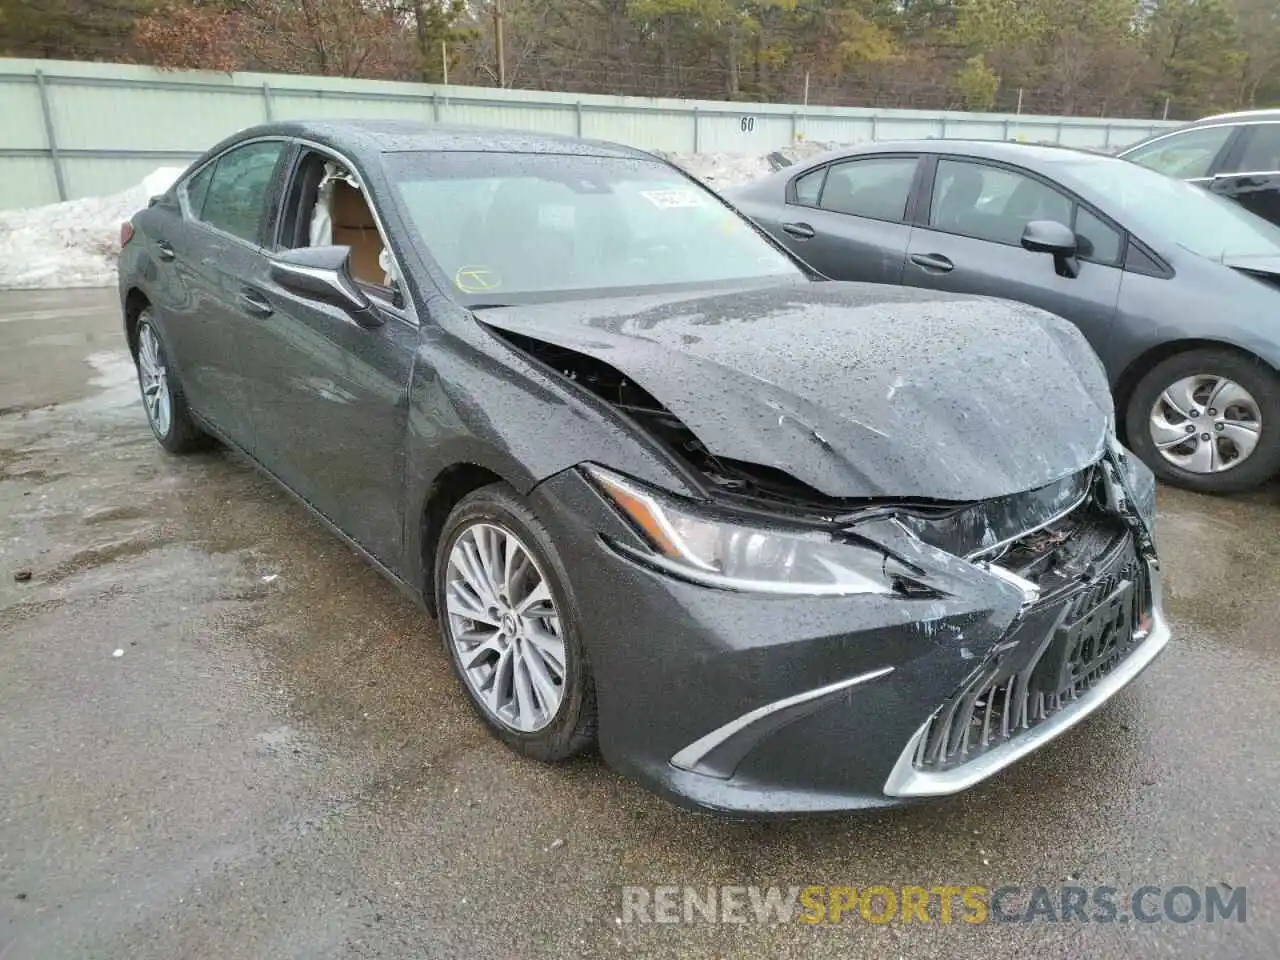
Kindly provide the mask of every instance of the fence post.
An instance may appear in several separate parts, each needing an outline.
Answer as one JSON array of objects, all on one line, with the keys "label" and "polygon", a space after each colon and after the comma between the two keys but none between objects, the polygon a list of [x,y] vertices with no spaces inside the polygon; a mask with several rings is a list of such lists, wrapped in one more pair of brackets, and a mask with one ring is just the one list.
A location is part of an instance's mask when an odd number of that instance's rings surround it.
[{"label": "fence post", "polygon": [[692,108],[693,130],[693,153],[698,153],[700,145],[699,140],[699,111],[697,105]]},{"label": "fence post", "polygon": [[274,121],[274,115],[271,91],[268,83],[264,82],[262,85],[262,90],[265,118],[268,123]]},{"label": "fence post", "polygon": [[1111,137],[1112,129],[1109,123],[1104,123],[1104,148],[1109,148],[1111,144]]},{"label": "fence post", "polygon": [[1059,120],[1056,125],[1056,144],[1061,145],[1063,141],[1064,124],[1063,121]]},{"label": "fence post", "polygon": [[947,120],[944,114],[940,119],[940,139],[947,139]]},{"label": "fence post", "polygon": [[791,118],[791,132],[790,139],[792,144],[796,143],[798,128],[798,114],[792,111]]},{"label": "fence post", "polygon": [[871,123],[871,141],[874,142],[878,140],[878,120],[877,116],[873,114],[870,119]]},{"label": "fence post", "polygon": [[66,201],[68,198],[49,99],[43,71],[37,69],[34,74],[39,93],[48,147],[55,177],[55,181],[60,201]]},{"label": "fence post", "polygon": [[1009,141],[1010,137],[1010,121],[1006,118],[1003,122],[1003,141]]},{"label": "fence post", "polygon": [[582,137],[583,133],[583,106],[580,100],[575,103],[575,114],[576,136]]},{"label": "fence post", "polygon": [[438,124],[440,121],[440,110],[437,92],[433,91],[431,95],[431,101],[433,121]]}]

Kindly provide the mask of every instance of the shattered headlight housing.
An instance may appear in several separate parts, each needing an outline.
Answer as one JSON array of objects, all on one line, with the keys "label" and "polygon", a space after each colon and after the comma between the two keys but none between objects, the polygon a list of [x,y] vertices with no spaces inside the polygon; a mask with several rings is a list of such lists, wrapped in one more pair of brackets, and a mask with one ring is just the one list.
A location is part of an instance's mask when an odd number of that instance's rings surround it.
[{"label": "shattered headlight housing", "polygon": [[600,490],[640,532],[652,550],[642,559],[673,574],[700,584],[741,591],[801,595],[887,594],[900,592],[905,582],[914,582],[920,572],[872,545],[839,539],[826,532],[796,528],[774,528],[703,513],[694,505],[660,493],[593,464],[585,469]]},{"label": "shattered headlight housing", "polygon": [[1113,435],[1109,442],[1109,450],[1111,458],[1119,470],[1122,480],[1137,511],[1149,528],[1153,528],[1156,505],[1156,482],[1153,472],[1118,440]]}]

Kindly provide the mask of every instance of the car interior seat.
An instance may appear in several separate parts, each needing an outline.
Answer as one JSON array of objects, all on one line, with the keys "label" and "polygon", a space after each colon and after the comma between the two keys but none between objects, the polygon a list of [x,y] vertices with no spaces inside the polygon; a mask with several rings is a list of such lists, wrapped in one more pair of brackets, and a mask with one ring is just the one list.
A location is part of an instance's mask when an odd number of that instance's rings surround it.
[{"label": "car interior seat", "polygon": [[340,180],[333,183],[333,192],[330,206],[333,244],[351,247],[350,267],[353,278],[367,284],[384,285],[386,276],[380,261],[383,244],[370,208],[361,192],[346,182]]}]

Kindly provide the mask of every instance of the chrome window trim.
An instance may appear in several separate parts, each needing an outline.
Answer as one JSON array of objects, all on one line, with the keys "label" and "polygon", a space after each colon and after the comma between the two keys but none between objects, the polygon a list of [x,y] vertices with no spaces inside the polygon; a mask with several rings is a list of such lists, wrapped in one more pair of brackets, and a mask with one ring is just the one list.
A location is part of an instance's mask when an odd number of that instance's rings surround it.
[{"label": "chrome window trim", "polygon": [[1120,664],[1077,700],[1048,719],[980,755],[949,770],[929,771],[917,769],[914,760],[919,742],[926,733],[933,715],[925,721],[909,740],[890,772],[883,789],[885,796],[905,798],[946,796],[962,791],[988,778],[1056,738],[1088,717],[1140,674],[1162,651],[1169,642],[1171,632],[1162,610],[1159,573],[1148,561],[1147,566],[1152,599],[1152,622],[1149,632]]},{"label": "chrome window trim", "polygon": [[[1118,158],[1124,159],[1131,153],[1139,148],[1144,148],[1174,136],[1185,135],[1208,129],[1233,128],[1243,126],[1252,125],[1245,122],[1234,122],[1203,124],[1197,124],[1192,126],[1182,127],[1154,137],[1148,138],[1133,145],[1117,155]],[[1266,121],[1270,122],[1280,122],[1280,121]]]}]

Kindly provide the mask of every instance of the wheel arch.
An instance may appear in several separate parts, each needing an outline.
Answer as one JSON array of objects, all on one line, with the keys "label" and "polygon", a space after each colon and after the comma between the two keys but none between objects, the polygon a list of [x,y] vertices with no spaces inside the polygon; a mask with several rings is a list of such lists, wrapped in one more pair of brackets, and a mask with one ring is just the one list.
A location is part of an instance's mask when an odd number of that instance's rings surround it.
[{"label": "wheel arch", "polygon": [[421,573],[418,579],[421,584],[424,605],[432,617],[438,617],[435,600],[435,557],[443,529],[449,515],[459,502],[470,493],[495,483],[510,483],[510,480],[489,467],[468,461],[458,461],[444,468],[436,475],[426,490],[419,513],[418,537],[419,541],[418,559]]},{"label": "wheel arch", "polygon": [[138,287],[132,287],[127,292],[124,299],[124,322],[126,339],[131,355],[136,356],[137,352],[137,332],[141,313],[151,306],[150,298]]},{"label": "wheel arch", "polygon": [[1124,442],[1128,442],[1125,426],[1125,415],[1134,391],[1144,375],[1156,365],[1172,357],[1197,350],[1223,350],[1234,353],[1244,359],[1256,362],[1275,372],[1276,368],[1265,359],[1254,352],[1228,341],[1202,338],[1187,338],[1158,344],[1141,353],[1126,366],[1116,380],[1113,389],[1116,414],[1117,430]]}]

